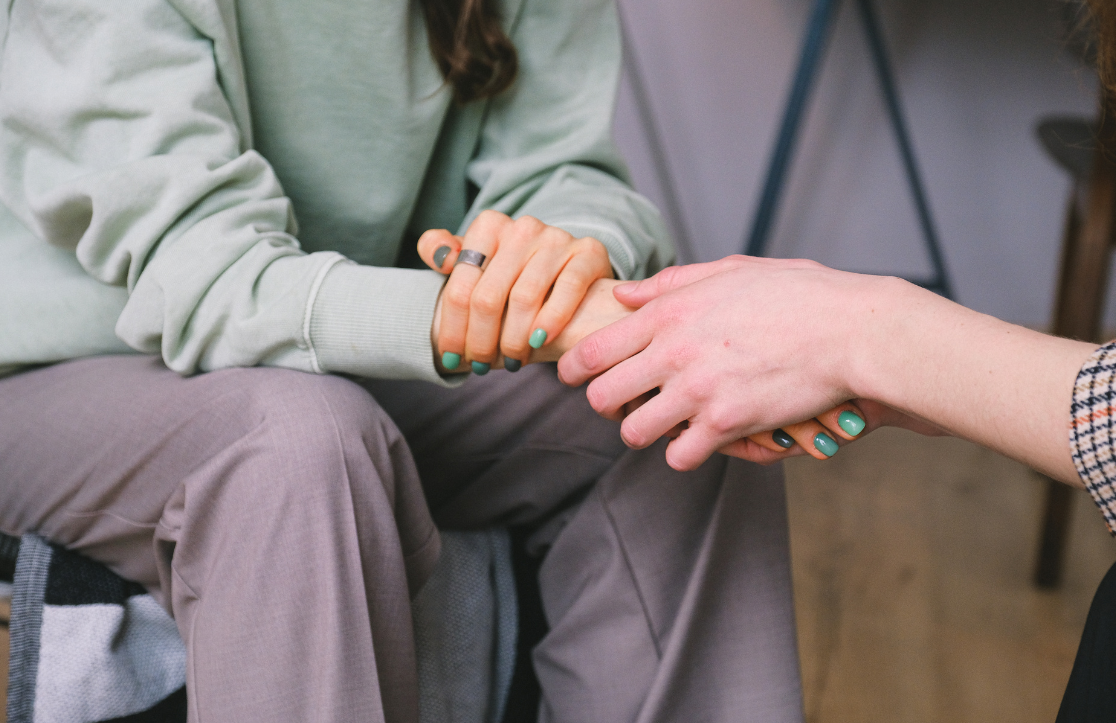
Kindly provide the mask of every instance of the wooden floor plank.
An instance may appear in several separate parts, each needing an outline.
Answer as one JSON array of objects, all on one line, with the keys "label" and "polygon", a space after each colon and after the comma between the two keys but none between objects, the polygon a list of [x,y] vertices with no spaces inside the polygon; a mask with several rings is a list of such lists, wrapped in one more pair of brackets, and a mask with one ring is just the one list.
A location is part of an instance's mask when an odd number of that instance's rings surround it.
[{"label": "wooden floor plank", "polygon": [[843,451],[827,463],[802,458],[787,464],[794,582],[808,723],[939,722],[1053,721],[1061,698],[1094,589],[1116,557],[1116,546],[1086,494],[1077,499],[1064,586],[1059,592],[1039,592],[1031,584],[1042,489],[1041,482],[1025,467],[957,439],[927,439],[896,430],[883,430]]}]

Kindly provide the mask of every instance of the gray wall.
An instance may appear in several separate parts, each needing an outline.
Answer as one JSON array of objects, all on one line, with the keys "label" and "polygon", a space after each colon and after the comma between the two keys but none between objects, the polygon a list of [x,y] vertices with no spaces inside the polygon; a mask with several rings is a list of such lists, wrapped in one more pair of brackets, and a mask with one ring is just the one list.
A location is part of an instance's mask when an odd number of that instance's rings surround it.
[{"label": "gray wall", "polygon": [[[1048,113],[1093,113],[1096,81],[1061,46],[1059,16],[1051,0],[877,0],[912,132],[959,300],[964,304],[1012,321],[1040,326],[1048,324],[1068,178],[1042,154],[1032,129],[1037,118]],[[620,0],[636,61],[648,82],[651,105],[664,142],[663,152],[675,175],[686,231],[703,261],[740,251],[751,220],[810,5],[809,0]],[[770,255],[808,257],[843,269],[899,274],[928,274],[929,267],[854,6],[846,0],[813,100],[771,244]],[[638,187],[662,205],[663,201],[630,88],[624,87],[617,112],[617,138],[630,163]]]}]

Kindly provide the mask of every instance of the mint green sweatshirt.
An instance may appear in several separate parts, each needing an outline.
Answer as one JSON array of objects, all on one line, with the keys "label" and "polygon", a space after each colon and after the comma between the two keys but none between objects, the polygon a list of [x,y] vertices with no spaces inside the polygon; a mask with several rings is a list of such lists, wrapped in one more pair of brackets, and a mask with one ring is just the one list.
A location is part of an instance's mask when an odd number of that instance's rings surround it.
[{"label": "mint green sweatshirt", "polygon": [[160,354],[170,368],[184,374],[235,366],[272,365],[314,372],[442,381],[434,368],[429,329],[443,276],[415,266],[414,241],[429,227],[463,231],[483,208],[532,217],[605,244],[619,278],[641,277],[669,263],[672,252],[663,223],[652,205],[631,190],[609,134],[620,59],[616,10],[609,0],[502,0],[502,17],[519,51],[520,73],[513,88],[492,101],[457,106],[431,57],[421,10],[405,0],[10,0],[0,29],[0,374],[27,365],[128,350]]}]

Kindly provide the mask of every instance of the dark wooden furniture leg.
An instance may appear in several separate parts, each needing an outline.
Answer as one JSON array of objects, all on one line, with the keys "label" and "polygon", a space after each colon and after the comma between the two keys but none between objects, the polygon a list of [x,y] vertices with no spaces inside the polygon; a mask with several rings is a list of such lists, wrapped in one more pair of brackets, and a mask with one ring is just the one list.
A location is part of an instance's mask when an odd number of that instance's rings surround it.
[{"label": "dark wooden furniture leg", "polygon": [[[1109,264],[1109,255],[1116,239],[1116,165],[1112,153],[1116,146],[1110,141],[1116,137],[1116,121],[1113,117],[1113,99],[1107,98],[1102,113],[1092,171],[1085,187],[1083,213],[1078,213],[1079,193],[1075,188],[1067,215],[1053,331],[1056,335],[1099,343]],[[1044,588],[1056,587],[1060,583],[1064,550],[1074,495],[1074,489],[1048,478],[1041,540],[1035,575],[1035,585]]]}]

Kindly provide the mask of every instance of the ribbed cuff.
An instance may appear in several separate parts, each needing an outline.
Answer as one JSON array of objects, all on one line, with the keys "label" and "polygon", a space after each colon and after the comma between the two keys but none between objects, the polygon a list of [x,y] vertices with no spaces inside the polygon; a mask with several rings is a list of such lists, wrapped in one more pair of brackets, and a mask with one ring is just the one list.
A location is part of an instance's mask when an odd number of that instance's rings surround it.
[{"label": "ribbed cuff", "polygon": [[1112,342],[1097,349],[1082,367],[1076,380],[1071,407],[1070,441],[1072,458],[1080,477],[1103,514],[1110,532],[1116,535],[1116,415],[1116,342]]},{"label": "ribbed cuff", "polygon": [[462,383],[460,379],[442,377],[435,368],[430,332],[437,299],[446,278],[432,271],[374,267],[345,262],[335,265],[324,277],[314,302],[309,325],[309,341],[323,371],[345,373],[372,378],[424,380],[446,386]]}]

